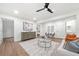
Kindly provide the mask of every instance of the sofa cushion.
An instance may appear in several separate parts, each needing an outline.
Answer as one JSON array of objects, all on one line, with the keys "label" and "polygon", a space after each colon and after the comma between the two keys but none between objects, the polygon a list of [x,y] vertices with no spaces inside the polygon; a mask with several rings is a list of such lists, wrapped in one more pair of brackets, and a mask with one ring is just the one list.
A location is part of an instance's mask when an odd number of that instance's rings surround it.
[{"label": "sofa cushion", "polygon": [[69,50],[70,51],[78,53],[79,51],[79,45],[75,42],[70,41],[72,42],[67,42],[64,48],[65,49]]}]

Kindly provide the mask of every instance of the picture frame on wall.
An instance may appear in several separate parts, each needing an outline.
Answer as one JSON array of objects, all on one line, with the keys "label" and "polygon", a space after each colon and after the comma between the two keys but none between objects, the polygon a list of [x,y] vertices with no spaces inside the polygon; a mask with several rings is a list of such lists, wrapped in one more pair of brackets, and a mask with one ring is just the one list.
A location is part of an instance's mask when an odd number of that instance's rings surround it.
[{"label": "picture frame on wall", "polygon": [[28,31],[29,24],[27,22],[23,22],[23,31]]},{"label": "picture frame on wall", "polygon": [[32,23],[24,22],[23,23],[23,31],[32,32],[33,30],[33,24]]}]

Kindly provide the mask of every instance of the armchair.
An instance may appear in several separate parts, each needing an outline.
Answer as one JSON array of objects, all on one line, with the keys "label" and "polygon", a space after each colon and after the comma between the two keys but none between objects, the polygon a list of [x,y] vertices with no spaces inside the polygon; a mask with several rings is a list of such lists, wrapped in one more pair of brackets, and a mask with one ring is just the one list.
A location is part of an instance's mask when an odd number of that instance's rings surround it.
[{"label": "armchair", "polygon": [[56,55],[65,56],[79,56],[79,54],[72,52],[66,49],[64,49],[64,45],[65,41],[63,38],[62,42],[58,48],[56,52]]},{"label": "armchair", "polygon": [[76,39],[77,41],[77,36],[74,34],[67,34],[65,39],[62,40],[62,42],[57,50],[57,53],[58,51],[59,55],[70,56],[79,56],[79,54],[77,53],[75,53],[75,51],[78,52],[79,51],[78,46],[74,43],[73,43]]},{"label": "armchair", "polygon": [[77,39],[77,36],[74,34],[67,34],[65,40],[68,41],[73,41]]}]

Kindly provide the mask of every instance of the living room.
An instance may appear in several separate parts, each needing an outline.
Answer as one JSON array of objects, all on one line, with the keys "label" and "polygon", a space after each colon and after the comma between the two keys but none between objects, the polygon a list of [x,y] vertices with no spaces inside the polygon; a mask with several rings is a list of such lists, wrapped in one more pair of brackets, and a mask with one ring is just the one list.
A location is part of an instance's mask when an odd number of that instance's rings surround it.
[{"label": "living room", "polygon": [[[79,3],[0,3],[0,55],[3,56],[79,56],[79,25],[78,27],[79,21]],[[10,50],[8,53],[8,49]],[[50,9],[51,11],[48,10]]]}]

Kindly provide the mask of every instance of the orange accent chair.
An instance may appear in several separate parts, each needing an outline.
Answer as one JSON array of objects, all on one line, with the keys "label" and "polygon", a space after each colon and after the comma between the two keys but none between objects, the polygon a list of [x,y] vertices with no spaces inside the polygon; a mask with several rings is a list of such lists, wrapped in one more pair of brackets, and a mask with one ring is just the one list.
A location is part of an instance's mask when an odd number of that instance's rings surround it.
[{"label": "orange accent chair", "polygon": [[67,34],[65,40],[68,41],[73,41],[77,39],[77,36],[74,34]]}]

